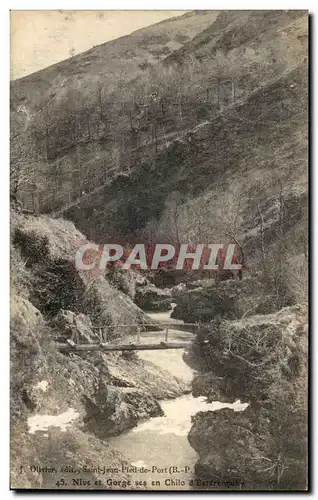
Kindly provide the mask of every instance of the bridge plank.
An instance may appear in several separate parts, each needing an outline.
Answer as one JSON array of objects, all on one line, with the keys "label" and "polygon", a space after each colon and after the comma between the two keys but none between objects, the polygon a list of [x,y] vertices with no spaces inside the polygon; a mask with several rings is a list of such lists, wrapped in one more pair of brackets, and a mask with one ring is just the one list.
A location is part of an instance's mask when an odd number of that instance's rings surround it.
[{"label": "bridge plank", "polygon": [[89,351],[96,351],[100,350],[105,351],[121,351],[125,350],[129,351],[146,350],[152,350],[175,349],[184,349],[190,346],[192,342],[180,342],[176,343],[170,342],[162,342],[154,344],[107,344],[103,343],[97,344],[81,344],[72,346],[67,343],[66,344],[58,343],[56,345],[57,349],[64,352]]}]

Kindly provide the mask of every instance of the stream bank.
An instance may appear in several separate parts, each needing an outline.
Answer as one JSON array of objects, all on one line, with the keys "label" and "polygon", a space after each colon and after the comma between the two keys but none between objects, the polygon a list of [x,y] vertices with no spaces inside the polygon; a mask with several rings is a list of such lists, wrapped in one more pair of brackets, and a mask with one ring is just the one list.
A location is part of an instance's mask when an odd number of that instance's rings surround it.
[{"label": "stream bank", "polygon": [[[207,403],[205,396],[195,397],[191,393],[172,399],[159,401],[164,414],[139,423],[132,429],[119,435],[108,439],[109,444],[123,455],[131,465],[130,473],[134,481],[140,481],[147,490],[177,490],[202,489],[200,482],[194,475],[195,465],[198,459],[198,455],[187,440],[192,425],[191,420],[193,416],[199,412],[213,411],[228,407],[238,411],[244,409],[246,405],[215,402]],[[192,381],[197,373],[184,362],[184,351],[179,349],[166,351],[138,351],[138,358],[151,362],[187,383],[190,391]],[[154,320],[164,323],[171,323],[171,330],[169,327],[169,341],[189,341],[189,347],[194,339],[194,334],[173,329],[174,320],[170,317],[171,311],[156,313],[148,313]],[[154,334],[143,334],[142,341],[146,343],[151,343],[159,338],[161,332]],[[177,321],[180,325],[183,321]]]}]

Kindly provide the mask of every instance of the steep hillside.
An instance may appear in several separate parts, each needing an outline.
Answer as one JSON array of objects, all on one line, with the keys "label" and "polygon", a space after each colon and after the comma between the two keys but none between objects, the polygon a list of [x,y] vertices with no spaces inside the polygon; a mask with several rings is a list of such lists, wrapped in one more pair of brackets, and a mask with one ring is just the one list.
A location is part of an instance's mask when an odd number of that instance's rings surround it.
[{"label": "steep hillside", "polygon": [[[173,51],[179,48],[214,20],[217,14],[213,11],[203,11],[187,14],[140,30],[129,36],[123,37],[96,47],[84,53],[15,81],[11,85],[11,131],[12,143],[11,154],[14,167],[13,184],[21,183],[20,187],[14,186],[22,192],[28,191],[34,194],[23,198],[27,205],[39,204],[42,208],[52,201],[52,195],[57,199],[52,205],[59,207],[77,197],[83,189],[90,190],[99,185],[106,175],[103,170],[110,172],[112,166],[108,164],[109,152],[106,147],[113,139],[112,130],[113,126],[112,107],[115,90],[124,88],[128,81],[139,78],[150,68]],[[47,189],[38,183],[38,176],[46,178],[49,184],[55,179],[57,183],[49,196],[44,195]],[[74,165],[75,157],[79,160],[81,172],[80,178],[84,172],[87,179],[79,189],[75,188],[78,165]],[[117,104],[124,108],[125,90]],[[62,187],[65,181],[67,194]],[[34,195],[35,186],[40,191]]]},{"label": "steep hillside", "polygon": [[[142,163],[128,176],[119,176],[111,183],[67,210],[66,215],[87,231],[92,228],[98,239],[103,240],[109,235],[123,236],[131,234],[146,224],[151,219],[157,219],[165,209],[170,193],[179,192],[179,205],[186,203],[192,207],[196,198],[195,214],[188,221],[191,230],[195,229],[198,215],[207,225],[205,238],[218,236],[217,210],[226,190],[236,189],[236,198],[241,198],[241,209],[251,219],[256,218],[253,196],[256,192],[266,184],[269,197],[275,191],[275,177],[279,177],[290,196],[294,193],[299,196],[307,190],[307,125],[306,64],[301,64],[294,69],[277,78],[270,83],[259,88],[245,99],[227,108],[223,113],[193,129],[183,140],[175,140],[151,160]],[[268,198],[263,195],[262,204],[268,203]],[[200,201],[205,192],[204,204]]]},{"label": "steep hillside", "polygon": [[[129,325],[129,334],[154,322],[141,308],[166,311],[173,302],[172,318],[196,324],[196,340],[183,358],[197,373],[192,383],[193,396],[233,403],[238,398],[250,406],[239,414],[229,409],[195,414],[188,441],[199,455],[195,470],[195,479],[244,479],[247,489],[307,489],[307,422],[308,182],[308,68],[307,63],[308,16],[305,11],[267,11],[202,11],[188,13],[105,44],[11,83],[11,265],[11,369],[12,464],[14,485],[55,486],[56,474],[31,475],[27,463],[66,462],[91,467],[99,456],[106,465],[121,465],[124,459],[107,445],[107,438],[135,426],[140,419],[163,414],[157,399],[174,398],[190,390],[188,384],[133,354],[62,353],[57,349],[56,342],[96,343],[102,340],[115,342],[124,335],[122,324]],[[119,269],[104,275],[101,270],[80,271],[73,260],[78,247],[88,240],[104,243],[123,243],[127,249],[135,243],[174,243],[236,244],[235,262],[243,264],[239,273],[224,271],[221,265],[213,272],[169,268],[143,274]],[[46,418],[59,428],[49,428]],[[27,474],[20,475],[21,462]],[[137,290],[136,278],[144,288]],[[94,482],[94,472],[86,477]]]},{"label": "steep hillside", "polygon": [[[90,489],[107,488],[106,477],[97,483],[96,465],[102,461],[104,465],[117,470],[114,478],[127,481],[128,477],[122,470],[122,465],[127,464],[124,458],[109,446],[107,438],[137,425],[139,420],[164,414],[157,399],[173,398],[190,391],[186,383],[148,361],[141,360],[133,354],[92,352],[78,353],[61,353],[57,347],[58,342],[94,343],[101,341],[99,332],[104,331],[104,340],[110,341],[136,331],[135,325],[153,322],[128,296],[114,287],[102,276],[95,278],[77,270],[74,264],[74,253],[86,238],[70,222],[45,216],[31,217],[12,212],[11,217],[12,240],[11,245],[10,359],[11,382],[10,387],[11,421],[11,488],[56,488],[66,465],[83,470],[83,478],[91,483],[80,483]],[[122,324],[131,325],[131,329],[122,329]],[[84,468],[93,469],[85,473]]]},{"label": "steep hillside", "polygon": [[[69,91],[79,89],[87,95],[94,89],[94,84],[99,83],[104,86],[103,90],[107,94],[118,88],[119,80],[123,83],[141,74],[140,70],[159,61],[181,47],[213,22],[217,15],[217,11],[197,11],[192,13],[188,13],[176,18],[172,18],[136,31],[131,34],[94,47],[87,51],[22,78],[16,80],[12,83],[13,105],[24,103],[31,114],[36,112],[46,105],[54,90],[61,90],[65,85],[59,78],[68,79],[67,86]],[[58,94],[53,97],[61,101],[66,96]]]},{"label": "steep hillside", "polygon": [[[263,162],[265,157],[282,147],[282,141],[293,127],[288,148],[297,154],[299,163],[303,143],[306,139],[306,62],[307,16],[303,11],[224,11],[219,14],[212,12],[193,13],[149,27],[130,36],[111,42],[25,78],[12,83],[12,137],[12,191],[27,207],[40,211],[58,211],[77,221],[85,233],[89,224],[90,237],[101,240],[107,237],[126,237],[142,227],[153,217],[158,218],[170,193],[176,189],[187,198],[196,196],[209,185],[213,189],[231,164],[241,175]],[[168,44],[182,32],[189,36],[182,47],[173,44],[173,52],[157,63],[149,55],[153,43]],[[125,51],[135,50],[145,58],[144,45],[152,67],[138,67],[141,59],[130,59]],[[257,126],[258,138],[255,153],[249,137]],[[205,145],[196,139],[199,134],[210,128]],[[156,187],[148,197],[144,190],[150,185]],[[285,132],[279,123],[285,120],[289,131]],[[289,118],[294,112],[295,118],[290,125]],[[265,168],[273,159],[269,157]]]}]

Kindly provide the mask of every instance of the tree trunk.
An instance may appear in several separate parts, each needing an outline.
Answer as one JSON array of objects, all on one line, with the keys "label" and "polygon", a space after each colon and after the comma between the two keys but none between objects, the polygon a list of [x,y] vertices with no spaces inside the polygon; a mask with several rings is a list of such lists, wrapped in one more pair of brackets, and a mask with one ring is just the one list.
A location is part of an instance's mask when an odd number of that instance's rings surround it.
[{"label": "tree trunk", "polygon": [[235,85],[234,80],[231,80],[232,97],[232,103],[235,103]]},{"label": "tree trunk", "polygon": [[266,258],[265,254],[264,235],[264,219],[260,209],[259,203],[257,203],[257,208],[260,219],[261,240],[261,246],[262,258],[262,262],[263,268],[265,263]]},{"label": "tree trunk", "polygon": [[220,95],[220,84],[221,86],[220,78],[218,78],[217,83],[217,106],[219,111],[221,110]]}]

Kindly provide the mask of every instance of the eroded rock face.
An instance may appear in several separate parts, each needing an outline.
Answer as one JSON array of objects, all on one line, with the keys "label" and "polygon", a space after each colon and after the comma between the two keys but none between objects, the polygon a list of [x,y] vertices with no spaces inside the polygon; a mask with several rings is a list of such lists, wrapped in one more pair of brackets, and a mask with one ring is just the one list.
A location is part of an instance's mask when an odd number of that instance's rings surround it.
[{"label": "eroded rock face", "polygon": [[[108,338],[120,337],[125,334],[131,333],[135,333],[138,325],[149,325],[154,323],[149,316],[142,311],[133,301],[129,296],[121,292],[117,289],[111,286],[103,276],[100,276],[89,284],[85,298],[84,311],[90,315],[96,326],[109,326],[108,333]],[[127,329],[122,326],[127,324]]]},{"label": "eroded rock face", "polygon": [[200,281],[195,283],[194,288],[186,290],[175,298],[176,306],[172,314],[172,318],[181,319],[187,322],[199,321],[204,322],[210,322],[218,315],[225,318],[232,319],[241,318],[244,313],[256,311],[261,302],[261,295],[260,291],[261,283],[257,283],[255,279],[245,279],[241,281],[233,279],[220,282],[216,285],[214,278]]},{"label": "eroded rock face", "polygon": [[151,284],[146,286],[138,287],[136,293],[135,299],[135,303],[142,309],[146,311],[153,311],[160,312],[167,311],[171,309],[171,292],[167,289],[160,289]]},{"label": "eroded rock face", "polygon": [[[109,340],[126,334],[130,331],[118,325],[127,324],[134,330],[138,324],[152,323],[150,318],[132,301],[131,297],[110,284],[104,276],[91,277],[79,272],[72,261],[75,249],[81,237],[72,224],[54,220],[51,225],[49,217],[27,217],[16,215],[13,226],[13,281],[11,303],[11,391],[12,487],[54,487],[60,475],[59,468],[61,463],[69,463],[74,466],[95,467],[99,462],[110,467],[118,464],[118,473],[112,473],[113,478],[127,479],[119,467],[125,460],[99,438],[117,434],[136,425],[139,420],[163,414],[157,398],[162,397],[175,397],[190,390],[186,384],[149,362],[140,360],[137,356],[127,359],[119,353],[71,353],[63,354],[56,349],[55,342],[71,339],[77,343],[99,342],[99,331],[95,325],[108,326]],[[56,466],[56,473],[33,474],[28,467],[33,461],[49,467]],[[81,475],[93,488],[96,475],[93,471]],[[25,473],[22,478],[20,472],[20,464],[25,464]],[[102,482],[101,487],[113,487]]]},{"label": "eroded rock face", "polygon": [[[127,411],[127,419],[122,415],[124,428],[135,426],[137,421],[153,415],[160,407],[155,398],[164,398],[175,397],[189,391],[187,384],[165,372],[151,362],[138,359],[138,357],[128,359],[119,353],[88,353],[63,355],[55,349],[56,332],[47,325],[41,313],[26,299],[15,296],[12,302],[12,323],[11,346],[12,362],[11,366],[12,376],[12,418],[24,417],[34,413],[61,413],[72,407],[80,413],[81,417],[85,418],[87,410],[83,400],[90,400],[95,407],[96,414],[105,412],[106,404],[108,417],[117,411],[115,402],[128,403],[134,417]],[[71,317],[79,332],[82,327],[83,340],[93,339],[92,332],[87,325],[90,319],[83,315],[77,316],[64,311],[58,316],[64,320]],[[116,394],[117,398],[109,399],[109,394]],[[131,389],[132,397],[128,396]]]},{"label": "eroded rock face", "polygon": [[[285,308],[278,312],[270,315],[256,315],[236,321],[225,320],[201,327],[198,335],[197,352],[201,357],[207,368],[212,374],[204,376],[217,377],[219,390],[222,395],[233,398],[253,398],[260,399],[267,396],[267,391],[277,378],[284,378],[292,381],[298,377],[306,360],[307,344],[307,309],[305,305],[300,305]],[[204,395],[209,396],[207,384],[203,382],[202,389]],[[216,383],[210,383],[215,388]],[[197,387],[196,394],[200,392]]]},{"label": "eroded rock face", "polygon": [[244,478],[246,489],[256,488],[269,489],[305,489],[307,473],[306,455],[307,442],[307,308],[304,304],[285,308],[275,314],[251,316],[237,321],[222,320],[201,328],[191,360],[199,359],[206,372],[194,379],[192,386],[194,396],[206,396],[208,400],[232,402],[238,399],[251,405],[242,413],[235,413],[228,408],[213,412],[201,412],[193,418],[193,425],[188,440],[200,456],[195,470],[199,477],[210,478],[219,476],[225,479]]},{"label": "eroded rock face", "polygon": [[264,486],[270,479],[270,474],[261,476],[260,472],[268,463],[267,457],[266,440],[268,436],[268,424],[263,426],[262,433],[256,432],[253,412],[249,409],[242,412],[235,412],[230,409],[225,408],[214,412],[201,412],[193,417],[193,425],[188,437],[191,446],[198,452],[200,457],[195,468],[197,476],[204,479],[210,479],[217,478],[222,481],[232,481],[237,480],[244,484],[242,489],[249,489],[257,484],[257,471],[259,470],[260,478]]},{"label": "eroded rock face", "polygon": [[99,391],[95,397],[95,401],[86,399],[87,415],[84,420],[89,431],[100,437],[114,436],[136,425],[139,420],[151,417],[162,416],[163,412],[158,402],[150,394],[135,388],[123,388],[108,386],[103,389],[99,386]]},{"label": "eroded rock face", "polygon": [[191,389],[189,384],[161,368],[149,361],[133,357],[129,359],[123,352],[123,355],[115,356],[106,356],[107,360],[107,367],[110,378],[110,384],[121,387],[134,387],[140,389],[146,394],[150,394],[159,400],[166,399],[175,398],[182,394],[189,393]]},{"label": "eroded rock face", "polygon": [[61,309],[51,323],[57,330],[57,341],[64,342],[68,339],[72,339],[76,343],[93,343],[100,340],[99,335],[93,331],[93,326],[90,317],[82,313],[76,314],[71,311]]},{"label": "eroded rock face", "polygon": [[[82,313],[89,314],[94,326],[110,326],[110,338],[121,336],[123,331],[115,325],[129,325],[148,324],[152,323],[151,319],[134,303],[130,295],[121,291],[111,284],[100,271],[94,272],[81,271],[76,268],[74,261],[77,250],[86,242],[85,236],[80,233],[71,222],[60,219],[51,219],[45,216],[36,217],[32,216],[27,217],[13,212],[11,219],[12,238],[15,251],[20,253],[23,261],[30,274],[30,281],[26,286],[29,290],[30,299],[43,314],[50,317],[56,316],[60,309],[65,309],[77,314]],[[135,275],[131,274],[124,280],[133,295],[132,284]]]}]

